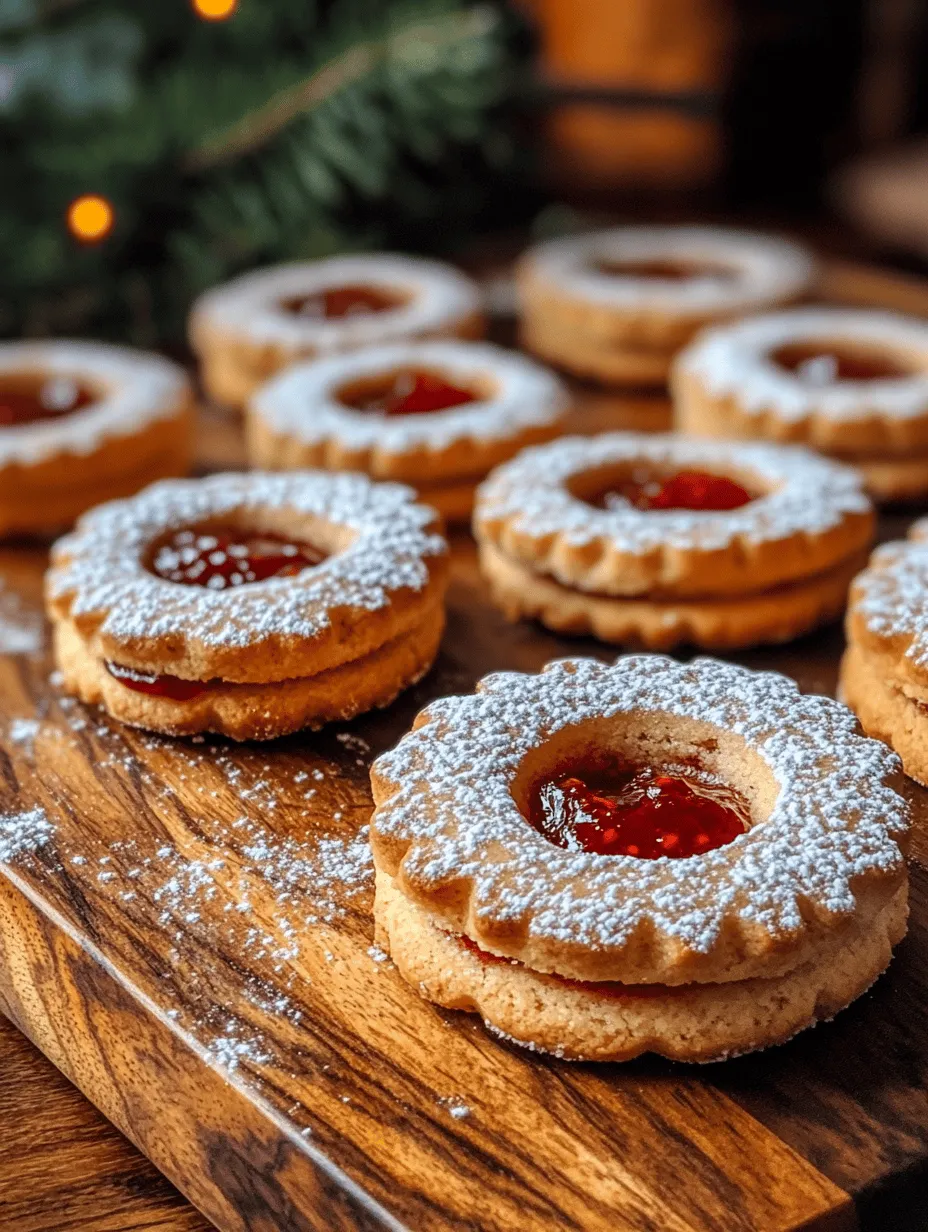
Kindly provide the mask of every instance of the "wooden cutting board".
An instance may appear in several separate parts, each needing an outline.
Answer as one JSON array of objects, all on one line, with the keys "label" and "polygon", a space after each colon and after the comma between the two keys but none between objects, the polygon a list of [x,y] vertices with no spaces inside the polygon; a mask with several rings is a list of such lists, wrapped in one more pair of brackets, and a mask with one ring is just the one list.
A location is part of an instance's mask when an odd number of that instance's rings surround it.
[{"label": "wooden cutting board", "polygon": [[[470,690],[481,675],[496,669],[534,670],[562,653],[614,654],[592,642],[558,640],[529,625],[509,626],[488,606],[469,540],[455,541],[449,627],[435,671],[388,711],[322,732],[263,746],[171,741],[127,729],[59,695],[42,652],[0,657],[0,839],[0,1008],[220,1229],[268,1229],[557,1229],[751,1232],[891,1226],[897,1231],[926,1227],[928,1160],[928,842],[920,830],[913,867],[913,927],[888,975],[851,1010],[780,1049],[715,1066],[690,1068],[649,1058],[624,1066],[570,1065],[501,1044],[472,1017],[441,1011],[416,997],[372,943],[370,864],[363,835],[370,808],[366,767],[407,729],[415,712],[434,696]],[[737,656],[749,666],[785,671],[811,691],[832,692],[842,638],[832,629],[785,648]],[[13,549],[0,554],[0,574],[24,596],[23,624],[37,596],[42,557]],[[215,460],[236,461],[235,434],[214,421],[205,436]],[[13,853],[10,818],[26,815],[18,831],[37,847]],[[897,534],[905,522],[895,518],[882,529]]]}]

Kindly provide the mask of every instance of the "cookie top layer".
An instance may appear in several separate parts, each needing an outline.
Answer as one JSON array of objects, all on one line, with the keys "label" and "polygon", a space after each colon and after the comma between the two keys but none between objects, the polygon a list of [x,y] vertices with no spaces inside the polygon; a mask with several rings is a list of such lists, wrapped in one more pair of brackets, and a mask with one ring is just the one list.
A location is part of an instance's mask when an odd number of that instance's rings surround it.
[{"label": "cookie top layer", "polygon": [[[762,444],[703,441],[672,435],[613,433],[589,438],[566,438],[526,451],[494,472],[479,489],[474,519],[475,533],[516,559],[571,586],[594,593],[695,595],[754,592],[825,570],[866,545],[872,537],[873,512],[857,471],[798,448]],[[637,508],[620,495],[623,481],[695,470],[734,479],[757,496],[748,504],[726,511]],[[589,492],[608,488],[612,480],[618,490],[607,509],[583,499]]]},{"label": "cookie top layer", "polygon": [[60,417],[0,428],[0,466],[15,464],[31,465],[61,454],[84,456],[93,453],[110,439],[131,436],[159,420],[173,418],[187,409],[191,396],[189,380],[181,367],[157,355],[102,343],[54,341],[0,343],[0,384],[6,376],[33,376],[38,379],[61,380],[88,387],[97,397],[90,404]]},{"label": "cookie top layer", "polygon": [[[438,699],[419,715],[414,730],[371,767],[375,802],[370,834],[377,864],[397,879],[399,888],[442,923],[493,953],[517,959],[532,968],[580,979],[669,984],[724,981],[779,974],[809,959],[826,938],[884,906],[906,875],[898,840],[908,827],[908,806],[895,789],[900,761],[884,744],[858,736],[853,714],[831,698],[801,695],[793,681],[704,658],[684,666],[661,656],[629,656],[609,666],[585,658],[553,662],[539,675],[500,673],[481,680],[475,695]],[[604,746],[627,758],[695,761],[753,798],[754,826],[723,847],[690,858],[648,860],[567,850],[551,844],[529,825],[517,804],[527,773],[572,749]]]},{"label": "cookie top layer", "polygon": [[[303,676],[356,658],[411,627],[444,592],[447,547],[433,510],[417,503],[413,490],[395,484],[375,484],[362,475],[310,471],[285,474],[217,474],[201,480],[166,481],[152,485],[131,499],[104,504],[81,518],[75,531],[55,544],[46,590],[51,617],[73,621],[101,655],[142,670],[159,669],[185,678],[266,681]],[[146,566],[153,546],[171,531],[229,523],[244,531],[282,533],[294,541],[303,540],[326,553],[321,564],[290,577],[273,577],[250,585],[219,590],[183,585],[159,577]]]},{"label": "cookie top layer", "polygon": [[[394,254],[369,254],[274,266],[249,273],[204,293],[194,304],[190,322],[191,343],[197,351],[222,337],[256,346],[267,344],[296,353],[326,354],[418,336],[451,331],[460,322],[481,312],[477,284],[449,265],[414,257]],[[286,301],[348,286],[361,286],[396,297],[402,302],[381,311],[332,318],[305,316],[285,310]]]},{"label": "cookie top layer", "polygon": [[[373,449],[396,455],[415,450],[442,451],[461,441],[499,441],[517,436],[527,428],[555,423],[566,411],[570,399],[564,385],[553,373],[517,353],[486,343],[432,341],[384,346],[292,367],[261,388],[252,399],[250,411],[273,432],[304,442],[320,444],[332,439],[353,450]],[[338,399],[340,386],[397,371],[420,369],[434,372],[452,384],[475,390],[475,400],[446,410],[395,417],[351,407]]]},{"label": "cookie top layer", "polygon": [[[890,313],[838,308],[808,308],[755,317],[705,330],[675,360],[675,381],[695,376],[711,396],[732,399],[740,413],[755,419],[769,413],[790,422],[820,419],[844,424],[877,417],[904,420],[928,416],[928,324],[915,318]],[[782,347],[811,343],[826,355],[829,348],[854,347],[883,354],[897,361],[907,374],[893,378],[858,380],[829,379],[827,368],[791,371],[778,364],[773,356]],[[835,436],[834,444],[840,448],[841,437]]]},{"label": "cookie top layer", "polygon": [[[816,269],[810,253],[801,245],[772,236],[737,230],[699,226],[626,226],[548,241],[530,249],[521,260],[520,279],[533,288],[551,287],[561,297],[603,307],[653,309],[677,316],[726,315],[788,301],[806,291]],[[692,269],[691,276],[680,278],[635,275],[634,266],[649,263],[679,263]]]}]

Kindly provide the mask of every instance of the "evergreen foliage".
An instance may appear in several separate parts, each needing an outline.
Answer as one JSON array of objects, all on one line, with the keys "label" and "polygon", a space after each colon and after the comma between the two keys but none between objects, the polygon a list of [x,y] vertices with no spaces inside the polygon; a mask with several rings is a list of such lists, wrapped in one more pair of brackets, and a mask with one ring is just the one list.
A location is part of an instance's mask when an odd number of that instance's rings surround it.
[{"label": "evergreen foliage", "polygon": [[[0,128],[5,188],[0,201],[0,259],[4,265],[0,328],[3,333],[104,333],[150,344],[178,337],[189,300],[203,288],[254,265],[366,247],[444,248],[468,234],[518,158],[504,121],[519,80],[509,18],[493,4],[445,0],[241,0],[232,17],[219,23],[200,20],[187,0],[0,0]],[[115,210],[114,231],[99,244],[80,244],[66,229],[67,204],[82,193],[99,193]]]}]

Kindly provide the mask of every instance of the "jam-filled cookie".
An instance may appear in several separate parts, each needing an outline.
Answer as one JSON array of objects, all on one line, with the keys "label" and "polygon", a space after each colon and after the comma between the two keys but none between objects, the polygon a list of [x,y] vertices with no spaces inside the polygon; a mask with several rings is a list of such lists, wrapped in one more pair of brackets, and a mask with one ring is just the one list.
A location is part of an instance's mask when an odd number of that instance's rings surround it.
[{"label": "jam-filled cookie", "polygon": [[127,723],[172,735],[212,731],[238,739],[267,739],[385,705],[428,670],[436,654],[444,623],[447,549],[433,510],[416,503],[412,490],[395,484],[374,484],[362,475],[297,472],[287,475],[215,475],[203,480],[162,482],[126,501],[109,503],[83,516],[74,532],[55,545],[46,591],[57,665],[66,690]]},{"label": "jam-filled cookie", "polygon": [[575,1059],[626,1060],[649,1050],[684,1061],[711,1061],[778,1043],[851,1003],[883,972],[907,926],[907,877],[900,845],[909,821],[897,759],[883,744],[858,736],[852,713],[829,698],[801,695],[791,679],[703,659],[685,666],[658,656],[634,656],[608,666],[585,658],[551,663],[539,676],[500,672],[481,681],[474,696],[444,698],[429,705],[395,749],[375,760],[371,774],[375,805],[370,835],[377,869],[375,911],[378,938],[408,983],[441,1006],[478,1012],[492,1030],[527,1046]]},{"label": "jam-filled cookie", "polygon": [[847,618],[848,647],[842,664],[841,685],[843,698],[856,712],[867,734],[888,741],[901,757],[907,774],[928,787],[928,519],[921,519],[910,529],[908,541],[888,543],[876,550],[867,569],[854,581]]},{"label": "jam-filled cookie", "polygon": [[792,302],[809,290],[815,271],[813,260],[802,246],[770,236],[699,226],[631,226],[549,241],[527,251],[517,270],[523,344],[540,357],[576,375],[611,386],[661,385],[666,381],[673,355],[705,324]]},{"label": "jam-filled cookie", "polygon": [[859,467],[873,496],[890,502],[928,495],[928,324],[896,314],[851,309],[809,308],[762,316],[707,331],[677,358],[672,381],[676,425],[682,431],[700,436],[765,439],[803,443]]},{"label": "jam-filled cookie", "polygon": [[193,406],[190,385],[182,369],[161,357],[111,345],[65,341],[0,343],[0,535],[52,533],[69,526],[81,512],[106,499],[128,495],[155,479],[185,473],[190,463]]},{"label": "jam-filled cookie", "polygon": [[606,641],[666,649],[683,642],[712,649],[785,641],[841,615],[850,582],[864,562],[873,531],[873,512],[856,471],[802,450],[779,446],[696,441],[678,437],[615,433],[593,438],[569,438],[528,450],[494,472],[479,490],[474,519],[481,567],[496,602],[511,619],[534,618],[559,633],[592,634]]},{"label": "jam-filled cookie", "polygon": [[256,391],[248,406],[246,430],[250,462],[264,469],[289,469],[307,467],[363,471],[376,478],[408,482],[449,521],[470,518],[476,485],[492,469],[528,445],[550,439],[560,431],[569,404],[566,389],[550,372],[520,355],[483,343],[431,341],[382,346],[292,367]]},{"label": "jam-filled cookie", "polygon": [[391,253],[339,257],[272,267],[252,272],[207,292],[196,301],[190,318],[190,343],[201,361],[203,387],[216,402],[242,407],[256,387],[289,363],[385,343],[427,337],[482,337],[484,326],[479,289],[472,281],[452,267],[433,261]]}]

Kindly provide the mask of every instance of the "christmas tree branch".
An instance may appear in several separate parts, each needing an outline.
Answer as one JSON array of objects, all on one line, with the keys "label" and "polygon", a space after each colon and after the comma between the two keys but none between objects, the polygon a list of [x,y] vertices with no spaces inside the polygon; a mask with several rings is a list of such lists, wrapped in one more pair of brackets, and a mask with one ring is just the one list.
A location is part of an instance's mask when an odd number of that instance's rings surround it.
[{"label": "christmas tree branch", "polygon": [[277,93],[264,105],[206,141],[188,154],[182,165],[187,172],[203,172],[234,161],[243,155],[255,152],[276,136],[298,116],[317,107],[341,90],[365,77],[379,64],[391,58],[401,59],[415,53],[433,55],[449,47],[485,35],[498,20],[491,8],[479,7],[463,12],[454,13],[438,21],[418,22],[403,30],[357,44],[329,61],[307,78]]}]

